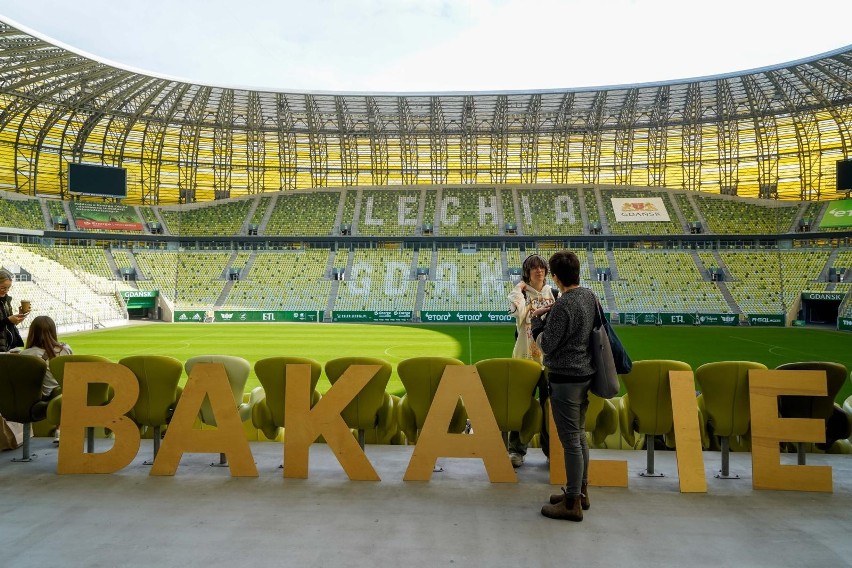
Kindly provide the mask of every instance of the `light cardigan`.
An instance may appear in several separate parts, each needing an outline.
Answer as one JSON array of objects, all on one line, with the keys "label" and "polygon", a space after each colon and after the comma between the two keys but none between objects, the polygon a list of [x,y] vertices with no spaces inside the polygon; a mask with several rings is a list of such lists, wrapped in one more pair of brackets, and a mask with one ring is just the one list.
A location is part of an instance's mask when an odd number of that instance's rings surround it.
[{"label": "light cardigan", "polygon": [[523,292],[519,284],[513,288],[508,297],[510,303],[509,312],[515,316],[518,336],[512,354],[513,358],[534,360],[541,364],[543,355],[539,347],[532,338],[530,330],[530,322],[533,312],[539,308],[554,303],[555,299],[553,296],[551,287],[545,284],[540,292],[528,284]]},{"label": "light cardigan", "polygon": [[[52,374],[48,365],[42,383],[42,394],[45,398],[49,397],[53,390],[59,386],[57,381]],[[20,355],[27,355],[42,358],[45,362],[49,362],[45,350],[39,347],[31,347],[20,351]],[[61,343],[59,349],[55,351],[56,356],[73,354],[71,348],[66,343]]]}]

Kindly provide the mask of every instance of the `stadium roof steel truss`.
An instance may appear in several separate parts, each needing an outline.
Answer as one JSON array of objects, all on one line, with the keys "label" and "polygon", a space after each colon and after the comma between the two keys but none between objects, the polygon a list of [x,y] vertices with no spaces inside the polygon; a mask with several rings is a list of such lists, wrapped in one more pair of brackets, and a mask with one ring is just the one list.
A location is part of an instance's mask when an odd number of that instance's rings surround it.
[{"label": "stadium roof steel truss", "polygon": [[651,186],[803,200],[834,197],[834,162],[850,157],[852,142],[852,46],[813,58],[749,72],[665,83],[527,92],[428,93],[368,93],[274,92],[201,85],[144,75],[82,56],[0,22],[0,188],[32,195],[67,195],[67,162],[83,162],[127,167],[130,202],[173,203],[305,188],[368,185],[552,183]]}]

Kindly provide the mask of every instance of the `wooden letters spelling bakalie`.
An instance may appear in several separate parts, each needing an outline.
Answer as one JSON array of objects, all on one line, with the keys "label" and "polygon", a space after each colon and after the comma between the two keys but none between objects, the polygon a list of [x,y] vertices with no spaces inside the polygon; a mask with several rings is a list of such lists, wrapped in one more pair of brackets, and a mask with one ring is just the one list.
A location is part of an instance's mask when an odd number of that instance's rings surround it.
[{"label": "wooden letters spelling bakalie", "polygon": [[[63,389],[62,431],[57,470],[61,474],[114,473],[130,464],[139,451],[141,433],[128,416],[140,392],[135,376],[124,366],[114,363],[73,362],[66,365]],[[403,479],[428,481],[438,457],[473,458],[483,460],[490,482],[517,482],[500,434],[475,366],[447,366]],[[830,466],[781,466],[779,444],[783,441],[823,441],[824,435],[822,420],[778,418],[776,398],[780,395],[826,395],[826,373],[817,371],[751,371],[750,376],[753,488],[813,491],[832,491]],[[223,366],[219,362],[194,365],[153,465],[150,475],[174,475],[184,452],[226,454],[232,476],[258,476]],[[309,366],[289,365],[287,369],[284,478],[308,478],[309,447],[322,435],[351,480],[380,480],[379,476],[339,414],[379,370],[375,365],[352,365],[312,409]],[[680,488],[682,492],[707,492],[692,372],[673,370],[670,374]],[[591,460],[590,465],[590,485],[627,487],[627,462],[618,460]],[[86,427],[106,427],[114,433],[114,445],[104,453],[83,452]],[[459,397],[476,427],[473,434],[454,434],[447,431]],[[109,384],[116,395],[104,406],[87,406],[86,395],[90,382]],[[556,435],[551,436],[551,483],[565,483],[564,457]],[[209,398],[218,428],[201,430],[193,427],[204,399]]]}]

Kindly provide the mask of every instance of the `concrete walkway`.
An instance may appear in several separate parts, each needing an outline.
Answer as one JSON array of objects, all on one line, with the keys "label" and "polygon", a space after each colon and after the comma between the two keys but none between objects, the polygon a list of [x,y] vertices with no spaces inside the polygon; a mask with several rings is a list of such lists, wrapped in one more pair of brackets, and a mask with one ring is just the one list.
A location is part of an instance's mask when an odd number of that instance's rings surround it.
[{"label": "concrete walkway", "polygon": [[[848,456],[808,455],[808,465],[829,465],[833,468],[834,494],[752,490],[750,454],[731,454],[731,469],[741,480],[719,480],[712,477],[720,462],[719,453],[704,452],[708,494],[679,494],[675,453],[658,450],[655,461],[664,478],[638,477],[645,464],[645,452],[592,450],[592,459],[628,459],[630,488],[590,488],[591,507],[582,523],[548,520],[538,512],[551,491],[545,459],[539,450],[530,450],[526,464],[518,470],[518,484],[490,484],[480,459],[441,459],[431,482],[402,481],[413,447],[368,446],[366,452],[382,482],[351,482],[325,444],[311,446],[309,480],[283,479],[281,445],[273,443],[251,443],[259,474],[257,478],[231,478],[228,469],[209,467],[215,455],[185,454],[175,477],[151,477],[142,461],[151,456],[151,440],[145,440],[133,464],[113,475],[56,475],[57,448],[46,438],[35,438],[31,449],[38,457],[31,463],[10,463],[20,451],[0,453],[0,567],[171,567],[266,566],[321,567],[479,567],[622,566],[753,567],[852,566],[852,459]],[[97,451],[105,451],[111,442],[99,439]],[[794,463],[796,455],[783,455],[784,463]]]}]

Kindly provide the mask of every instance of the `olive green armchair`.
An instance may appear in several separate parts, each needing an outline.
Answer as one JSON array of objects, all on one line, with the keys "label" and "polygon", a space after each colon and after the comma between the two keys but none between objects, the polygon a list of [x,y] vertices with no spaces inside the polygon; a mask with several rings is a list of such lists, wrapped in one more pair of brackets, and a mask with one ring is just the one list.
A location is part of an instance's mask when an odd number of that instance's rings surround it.
[{"label": "olive green armchair", "polygon": [[313,359],[300,357],[271,357],[259,360],[255,364],[254,369],[261,385],[252,391],[250,414],[253,425],[260,430],[268,439],[273,440],[277,439],[285,425],[286,377],[287,365],[306,364],[310,366],[311,408],[321,399],[320,394],[316,389],[322,370],[321,364]]},{"label": "olive green armchair", "polygon": [[31,424],[45,418],[48,404],[42,400],[42,383],[48,365],[40,358],[23,355],[9,354],[0,354],[0,413],[7,421],[23,423],[22,457],[12,459],[13,462],[31,462],[30,446]]},{"label": "olive green armchair", "polygon": [[[154,355],[140,355],[122,358],[119,363],[129,369],[137,378],[139,385],[139,397],[129,416],[141,428],[152,429],[153,445],[153,458],[155,458],[159,450],[162,429],[170,422],[182,390],[178,385],[183,369],[182,363],[174,357]],[[153,461],[143,463],[150,466]]]},{"label": "olive green armchair", "polygon": [[691,371],[691,367],[686,363],[673,360],[645,360],[634,362],[631,372],[620,376],[626,390],[621,402],[621,410],[619,418],[621,433],[628,445],[632,446],[636,443],[635,434],[645,434],[646,462],[646,470],[639,474],[645,477],[661,477],[665,475],[655,471],[654,458],[654,436],[664,436],[667,447],[674,447],[674,424],[669,377],[669,371]]},{"label": "olive green armchair", "polygon": [[[397,372],[406,391],[397,408],[399,425],[409,443],[416,443],[420,431],[425,421],[446,366],[460,366],[465,364],[456,358],[438,357],[416,357],[401,361],[397,366]],[[451,420],[448,431],[452,433],[461,433],[466,425],[467,417],[463,403],[459,399]]]},{"label": "olive green armchair", "polygon": [[327,361],[325,365],[325,374],[333,386],[351,365],[379,365],[379,370],[340,414],[348,427],[356,432],[359,444],[363,450],[366,441],[365,431],[375,429],[375,439],[380,440],[392,437],[399,428],[396,418],[393,398],[385,391],[392,371],[391,365],[384,360],[367,357],[343,357]]},{"label": "olive green armchair", "polygon": [[494,358],[480,361],[475,364],[497,424],[506,443],[509,431],[519,431],[521,442],[526,444],[540,431],[543,417],[541,406],[535,396],[535,391],[542,373],[541,365],[535,361],[525,359],[505,358]]},{"label": "olive green armchair", "polygon": [[[49,361],[49,369],[61,388],[64,384],[65,370],[66,364],[78,362],[111,362],[105,357],[95,355],[75,354],[57,356]],[[101,383],[91,382],[87,392],[87,406],[100,406],[108,403],[112,395],[111,390],[107,383]],[[61,427],[62,395],[60,394],[49,401],[46,420],[57,427]],[[95,427],[86,427],[87,453],[94,453]]]},{"label": "olive green armchair", "polygon": [[[251,364],[246,360],[240,357],[224,355],[200,355],[188,359],[184,364],[185,372],[189,377],[194,366],[200,363],[217,363],[223,366],[233,395],[240,421],[244,422],[250,418],[251,410],[249,404],[243,402],[245,386],[251,371]],[[205,399],[199,412],[199,418],[202,423],[212,426],[217,426],[209,399]],[[220,453],[219,463],[211,463],[211,466],[224,467],[228,465],[226,454]]]},{"label": "olive green armchair", "polygon": [[750,403],[748,374],[750,370],[765,370],[766,366],[760,363],[748,361],[724,361],[704,364],[696,369],[695,378],[701,392],[699,399],[699,409],[701,413],[701,421],[707,429],[709,435],[718,437],[721,445],[721,468],[716,477],[722,479],[738,479],[738,475],[731,475],[729,468],[729,453],[732,438],[738,438],[738,447],[747,447],[750,431]]}]

